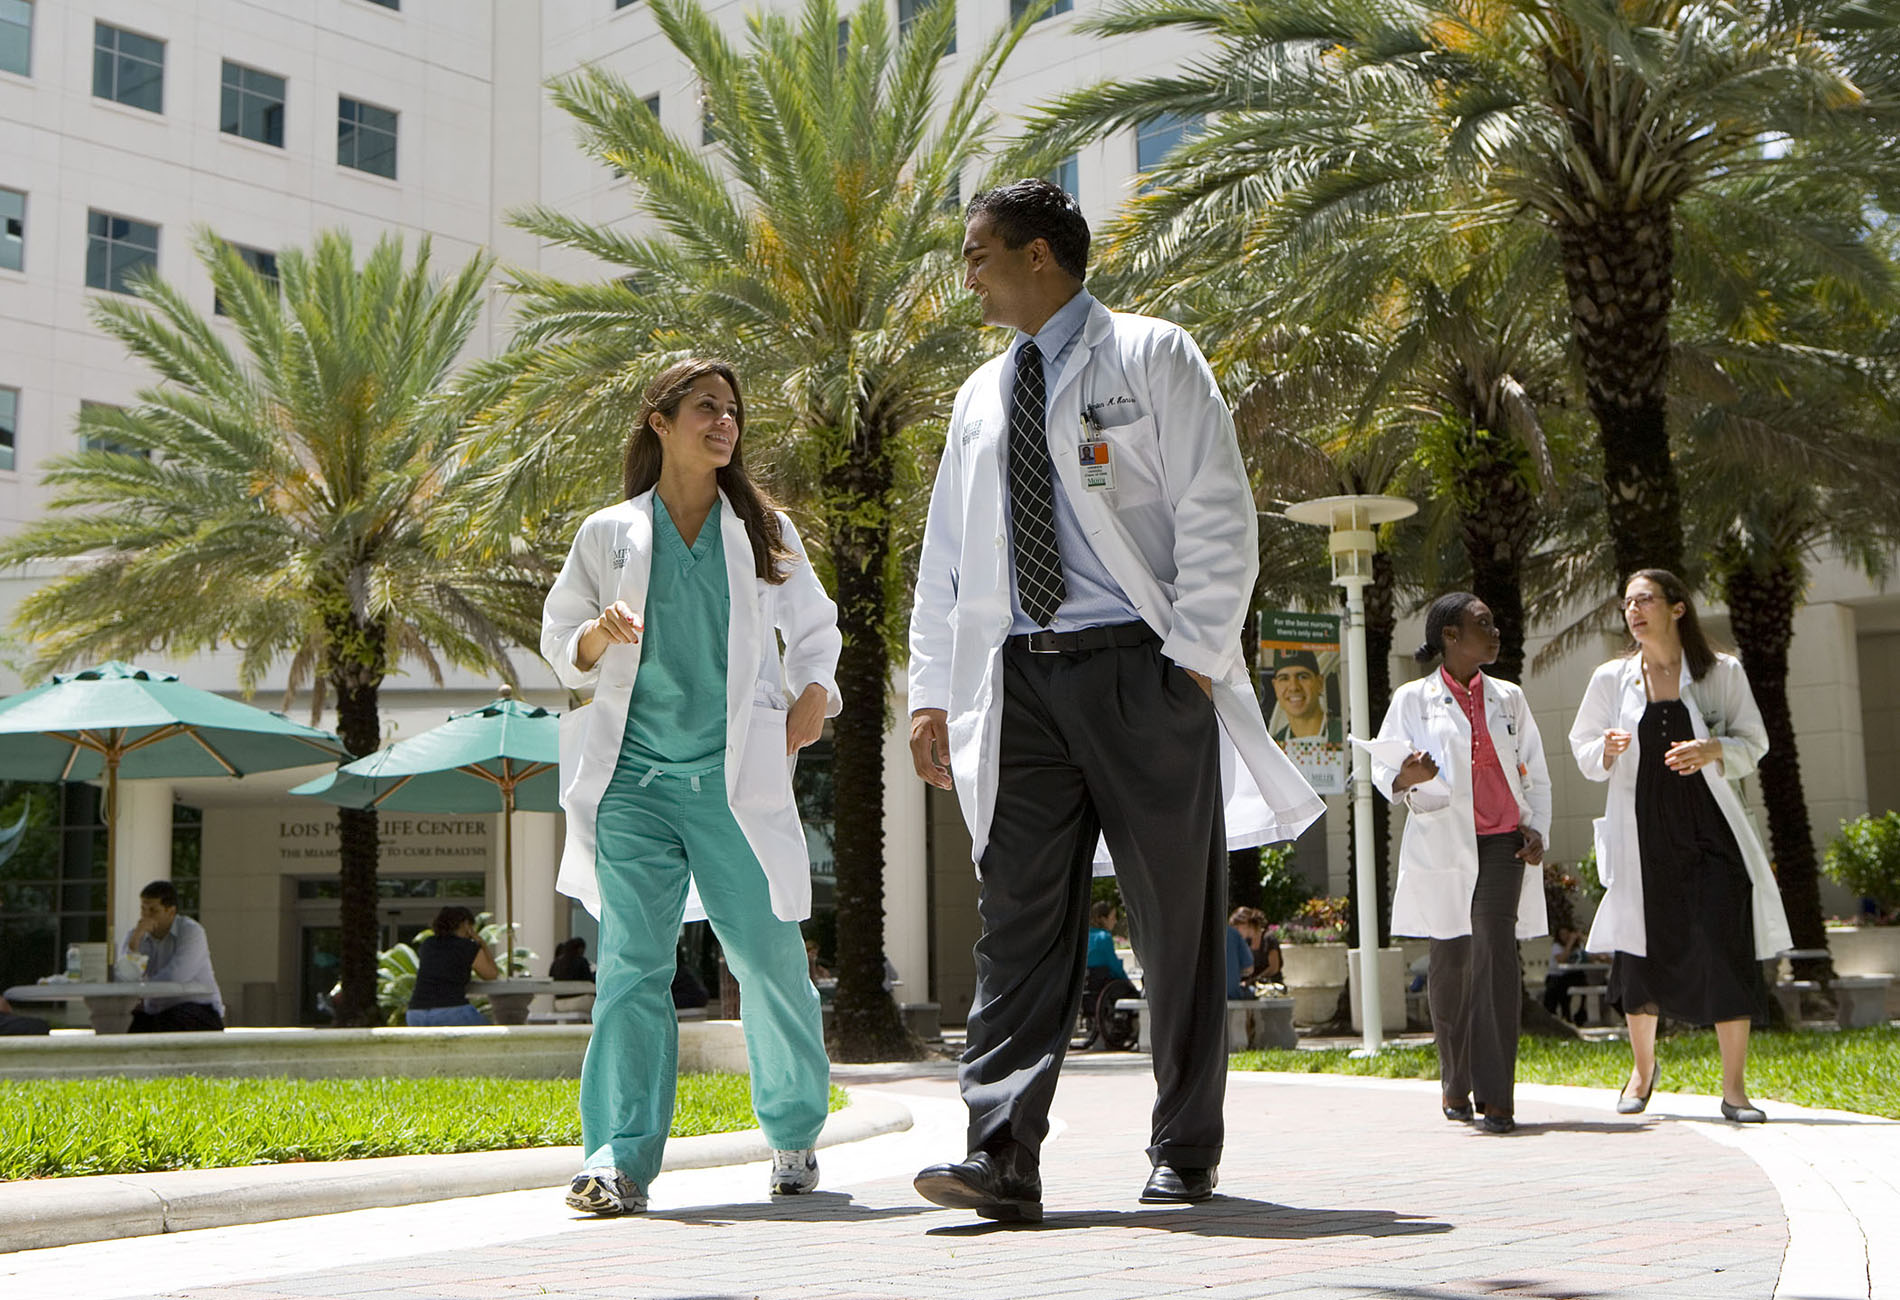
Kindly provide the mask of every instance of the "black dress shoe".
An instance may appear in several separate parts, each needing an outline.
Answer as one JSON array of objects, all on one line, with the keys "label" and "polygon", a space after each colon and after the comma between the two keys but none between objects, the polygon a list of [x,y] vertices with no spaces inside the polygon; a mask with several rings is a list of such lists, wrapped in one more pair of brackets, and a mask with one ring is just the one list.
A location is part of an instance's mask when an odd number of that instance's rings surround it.
[{"label": "black dress shoe", "polygon": [[1218,1179],[1217,1168],[1181,1168],[1164,1164],[1155,1166],[1139,1198],[1142,1203],[1196,1203],[1210,1199]]},{"label": "black dress shoe", "polygon": [[1478,1120],[1478,1125],[1484,1132],[1496,1134],[1505,1134],[1513,1132],[1517,1126],[1512,1116],[1487,1113]]},{"label": "black dress shoe", "polygon": [[980,1217],[997,1221],[1039,1223],[1043,1218],[1038,1160],[1024,1146],[1011,1142],[1000,1155],[983,1149],[972,1153],[961,1161],[933,1165],[921,1171],[914,1180],[915,1190],[928,1201],[941,1206],[974,1210]]},{"label": "black dress shoe", "polygon": [[1443,1105],[1442,1111],[1445,1118],[1449,1121],[1467,1123],[1473,1120],[1474,1112],[1470,1103],[1459,1106]]}]

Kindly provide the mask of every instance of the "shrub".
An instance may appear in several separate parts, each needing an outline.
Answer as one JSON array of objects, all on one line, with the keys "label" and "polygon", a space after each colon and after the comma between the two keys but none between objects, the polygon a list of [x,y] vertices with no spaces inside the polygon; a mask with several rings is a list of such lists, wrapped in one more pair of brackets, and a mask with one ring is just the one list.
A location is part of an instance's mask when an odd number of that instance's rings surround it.
[{"label": "shrub", "polygon": [[1878,907],[1880,921],[1892,921],[1900,907],[1900,811],[1890,810],[1878,816],[1867,816],[1842,823],[1840,833],[1825,851],[1825,870],[1830,877],[1863,898],[1872,899]]},{"label": "shrub", "polygon": [[1350,900],[1344,897],[1313,897],[1304,901],[1292,919],[1277,927],[1271,927],[1269,932],[1283,944],[1311,944],[1341,942],[1345,939],[1350,919]]},{"label": "shrub", "polygon": [[1293,843],[1284,843],[1260,849],[1261,893],[1260,909],[1270,924],[1281,924],[1295,917],[1311,895],[1312,888],[1304,876],[1297,872],[1293,865],[1295,854]]}]

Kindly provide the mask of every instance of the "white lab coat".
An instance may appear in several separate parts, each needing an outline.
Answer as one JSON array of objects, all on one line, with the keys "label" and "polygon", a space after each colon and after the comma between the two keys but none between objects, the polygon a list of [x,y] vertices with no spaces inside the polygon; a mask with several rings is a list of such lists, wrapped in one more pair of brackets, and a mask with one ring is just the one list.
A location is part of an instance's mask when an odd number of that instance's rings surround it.
[{"label": "white lab coat", "polygon": [[[1059,374],[1052,376],[1048,441],[1053,467],[1097,556],[1162,642],[1164,656],[1212,679],[1216,715],[1239,756],[1227,794],[1230,845],[1293,839],[1324,811],[1323,803],[1270,738],[1240,649],[1258,562],[1255,508],[1227,406],[1204,359],[1186,331],[1166,321],[1112,312],[1096,302]],[[1012,622],[1008,519],[1004,508],[1007,443],[1006,394],[1014,373],[1007,352],[976,370],[958,394],[935,484],[920,560],[910,630],[909,705],[948,711],[949,762],[977,861],[986,847],[995,801],[1001,729],[1001,650]],[[1084,406],[1098,410],[1115,463],[1115,490],[1091,493],[1081,486],[1077,449]]]},{"label": "white lab coat", "polygon": [[[1639,956],[1647,955],[1640,855],[1635,808],[1636,783],[1641,754],[1637,731],[1648,701],[1638,654],[1606,662],[1595,670],[1569,734],[1570,747],[1585,778],[1609,783],[1606,814],[1593,822],[1598,874],[1607,891],[1598,908],[1586,946],[1592,952],[1620,951]],[[1700,683],[1693,679],[1685,659],[1678,688],[1698,739],[1719,738],[1723,753],[1722,767],[1706,766],[1693,776],[1707,782],[1739,846],[1752,886],[1753,928],[1757,958],[1766,960],[1793,946],[1788,924],[1768,858],[1733,784],[1751,774],[1768,748],[1768,738],[1742,666],[1734,656],[1720,654]],[[1604,731],[1613,728],[1629,731],[1633,741],[1607,771],[1603,766]]]},{"label": "white lab coat", "polygon": [[[801,921],[811,914],[809,851],[791,792],[792,761],[785,755],[785,723],[789,702],[813,682],[825,686],[829,717],[842,708],[834,673],[841,647],[834,606],[813,571],[795,529],[783,513],[779,517],[785,544],[800,557],[784,584],[771,585],[755,577],[753,553],[743,522],[721,492],[720,528],[730,597],[728,623],[725,776],[726,793],[736,820],[765,872],[776,917]],[[556,886],[598,916],[600,904],[595,868],[595,825],[598,808],[618,761],[643,643],[610,645],[590,671],[574,666],[582,625],[617,599],[644,616],[652,556],[653,496],[651,491],[593,514],[582,525],[545,603],[541,651],[565,686],[594,689],[594,702],[563,719],[561,784],[567,834]],[[688,920],[704,914],[690,903]],[[784,637],[783,661],[774,629]]]},{"label": "white lab coat", "polygon": [[[1384,795],[1407,806],[1391,920],[1393,934],[1448,939],[1470,935],[1471,903],[1479,871],[1471,758],[1472,732],[1467,715],[1437,671],[1395,689],[1379,733],[1380,740],[1402,739],[1410,749],[1432,755],[1449,796],[1414,786],[1399,795],[1392,794],[1398,768],[1374,760],[1371,765],[1372,779]],[[1547,838],[1552,814],[1551,783],[1536,722],[1521,687],[1511,682],[1486,677],[1483,684],[1486,721],[1500,764],[1518,806],[1520,823]],[[1548,925],[1541,867],[1526,865],[1517,910],[1516,937],[1523,940],[1547,933]]]}]

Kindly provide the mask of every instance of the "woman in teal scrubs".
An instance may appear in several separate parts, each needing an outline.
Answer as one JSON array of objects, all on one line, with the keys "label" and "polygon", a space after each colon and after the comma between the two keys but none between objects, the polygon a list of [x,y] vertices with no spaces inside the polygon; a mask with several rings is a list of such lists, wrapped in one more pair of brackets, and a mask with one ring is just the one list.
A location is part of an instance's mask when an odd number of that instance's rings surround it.
[{"label": "woman in teal scrubs", "polygon": [[776,1195],[806,1192],[818,1185],[814,1146],[828,1109],[828,1064],[799,921],[810,913],[809,863],[791,792],[791,759],[838,709],[836,609],[816,579],[793,527],[748,478],[740,451],[745,416],[737,377],[724,362],[691,359],[669,368],[651,384],[625,458],[624,500],[584,522],[544,610],[543,653],[570,687],[594,687],[594,701],[576,714],[577,733],[564,732],[564,805],[569,827],[559,886],[588,905],[600,920],[597,997],[581,1086],[584,1163],[566,1198],[573,1207],[600,1215],[643,1211],[671,1124],[677,1068],[677,1023],[670,995],[677,936],[692,885],[740,984],[755,1111],[775,1154],[769,1189]]}]

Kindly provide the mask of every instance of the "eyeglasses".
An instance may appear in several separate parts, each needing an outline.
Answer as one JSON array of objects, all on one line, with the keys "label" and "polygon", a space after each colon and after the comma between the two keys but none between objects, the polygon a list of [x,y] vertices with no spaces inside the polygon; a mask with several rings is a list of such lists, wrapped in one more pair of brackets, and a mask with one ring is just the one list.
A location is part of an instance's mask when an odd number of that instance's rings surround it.
[{"label": "eyeglasses", "polygon": [[1626,611],[1635,608],[1639,609],[1646,608],[1660,598],[1655,593],[1643,592],[1625,598],[1620,602],[1621,608]]}]

